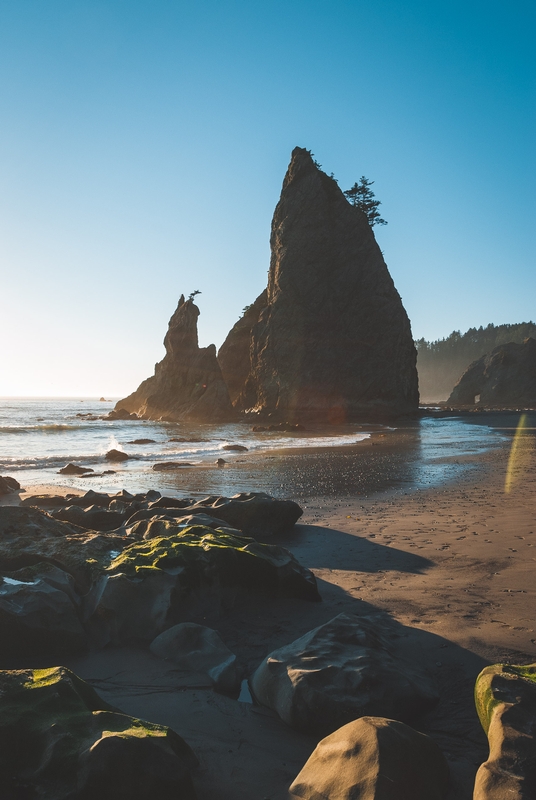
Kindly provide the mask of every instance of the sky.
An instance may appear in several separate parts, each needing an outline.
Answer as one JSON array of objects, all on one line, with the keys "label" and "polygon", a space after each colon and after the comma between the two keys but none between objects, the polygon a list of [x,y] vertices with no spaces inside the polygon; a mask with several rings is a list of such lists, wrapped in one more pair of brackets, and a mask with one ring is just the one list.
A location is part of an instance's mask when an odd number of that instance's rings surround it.
[{"label": "sky", "polygon": [[266,285],[271,219],[293,147],[307,147],[344,190],[365,174],[371,181],[387,225],[373,229],[418,338],[436,339],[473,326],[536,320],[535,106],[536,7],[532,0],[374,0],[128,0],[0,0],[0,396],[123,396],[134,390],[164,355],[163,338],[180,294],[198,290],[200,344],[220,346],[232,325]]}]

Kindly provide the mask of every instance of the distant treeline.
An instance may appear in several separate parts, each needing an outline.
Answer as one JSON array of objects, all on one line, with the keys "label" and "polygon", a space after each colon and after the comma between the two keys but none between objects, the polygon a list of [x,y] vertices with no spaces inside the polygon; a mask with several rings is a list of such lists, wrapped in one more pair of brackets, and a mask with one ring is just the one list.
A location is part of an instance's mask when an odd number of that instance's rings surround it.
[{"label": "distant treeline", "polygon": [[433,402],[447,399],[458,380],[470,364],[499,345],[511,342],[521,343],[527,337],[536,338],[536,322],[525,322],[517,324],[494,325],[490,324],[485,327],[471,328],[463,334],[459,331],[454,331],[446,338],[431,342],[426,341],[423,337],[415,342],[418,354],[417,364],[421,402]]}]

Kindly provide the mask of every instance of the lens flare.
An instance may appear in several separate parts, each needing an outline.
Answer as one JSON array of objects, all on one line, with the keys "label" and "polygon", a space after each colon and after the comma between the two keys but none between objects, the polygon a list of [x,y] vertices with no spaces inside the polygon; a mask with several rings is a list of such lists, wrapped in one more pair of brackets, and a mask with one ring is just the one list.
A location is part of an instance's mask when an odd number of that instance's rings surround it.
[{"label": "lens flare", "polygon": [[534,444],[534,438],[528,430],[527,418],[527,414],[522,414],[520,418],[512,444],[507,469],[505,483],[505,493],[511,492],[514,487],[521,482],[530,467],[530,463]]}]

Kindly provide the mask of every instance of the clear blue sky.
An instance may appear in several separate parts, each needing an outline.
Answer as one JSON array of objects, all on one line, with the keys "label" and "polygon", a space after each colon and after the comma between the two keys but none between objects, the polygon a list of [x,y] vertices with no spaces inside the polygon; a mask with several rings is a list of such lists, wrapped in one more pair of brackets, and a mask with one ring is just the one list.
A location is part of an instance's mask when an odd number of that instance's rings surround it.
[{"label": "clear blue sky", "polygon": [[180,293],[200,289],[200,342],[219,346],[244,307],[264,288],[269,263],[269,226],[292,148],[297,145],[309,148],[328,173],[333,172],[344,190],[363,174],[372,180],[388,225],[374,230],[411,320],[414,336],[434,339],[476,325],[536,319],[535,221],[535,113],[536,7],[533,1],[415,0],[273,0],[261,3],[234,0],[0,0],[0,196],[1,344],[0,395],[121,395],[132,391],[163,355],[162,339]]}]

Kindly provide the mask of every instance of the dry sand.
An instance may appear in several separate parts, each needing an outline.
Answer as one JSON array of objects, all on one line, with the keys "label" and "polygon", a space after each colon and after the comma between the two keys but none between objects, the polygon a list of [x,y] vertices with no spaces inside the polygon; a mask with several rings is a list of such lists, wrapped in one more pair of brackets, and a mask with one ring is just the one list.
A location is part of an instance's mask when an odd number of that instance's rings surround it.
[{"label": "dry sand", "polygon": [[[295,600],[247,601],[221,620],[207,616],[205,623],[217,629],[249,675],[268,652],[342,612],[376,614],[379,625],[386,617],[395,621],[397,635],[392,645],[402,655],[421,661],[436,677],[442,698],[437,708],[422,719],[419,728],[437,740],[451,765],[452,783],[448,800],[471,800],[475,770],[487,756],[487,743],[477,718],[472,697],[475,677],[487,662],[536,662],[535,564],[536,560],[535,453],[525,463],[509,495],[503,491],[511,442],[504,442],[499,448],[468,459],[478,466],[456,483],[428,490],[378,492],[368,497],[318,498],[307,501],[304,517],[291,534],[279,541],[316,573],[323,602],[318,604]],[[205,687],[191,685],[170,665],[141,648],[113,648],[66,662],[82,677],[90,681],[103,697],[128,713],[171,726],[195,749],[201,764],[195,779],[199,800],[284,800],[287,788],[317,743],[315,739],[292,731],[267,710],[217,694]]]}]

